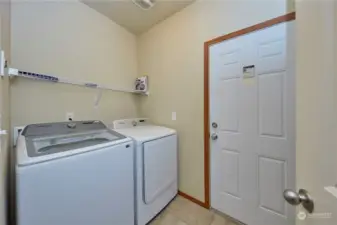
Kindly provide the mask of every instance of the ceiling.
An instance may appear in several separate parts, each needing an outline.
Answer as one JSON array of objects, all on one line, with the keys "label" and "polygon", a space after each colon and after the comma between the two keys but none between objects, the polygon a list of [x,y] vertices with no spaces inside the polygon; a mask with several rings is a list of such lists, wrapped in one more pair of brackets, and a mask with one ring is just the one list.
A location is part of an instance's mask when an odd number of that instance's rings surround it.
[{"label": "ceiling", "polygon": [[137,6],[130,0],[82,0],[82,2],[109,18],[118,24],[124,27],[134,34],[140,34],[146,31],[152,27],[152,26],[184,8],[188,5],[194,2],[196,0],[156,0],[155,4],[152,8],[148,10],[144,10]]}]

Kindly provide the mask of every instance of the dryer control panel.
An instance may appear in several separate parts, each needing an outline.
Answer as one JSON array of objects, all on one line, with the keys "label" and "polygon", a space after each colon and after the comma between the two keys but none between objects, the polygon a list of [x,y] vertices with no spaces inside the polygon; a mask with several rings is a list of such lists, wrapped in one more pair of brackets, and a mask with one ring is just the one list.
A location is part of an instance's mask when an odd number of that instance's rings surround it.
[{"label": "dryer control panel", "polygon": [[128,128],[139,126],[149,125],[151,124],[148,118],[132,118],[134,119],[129,119],[117,120],[113,121],[113,129],[117,129]]}]

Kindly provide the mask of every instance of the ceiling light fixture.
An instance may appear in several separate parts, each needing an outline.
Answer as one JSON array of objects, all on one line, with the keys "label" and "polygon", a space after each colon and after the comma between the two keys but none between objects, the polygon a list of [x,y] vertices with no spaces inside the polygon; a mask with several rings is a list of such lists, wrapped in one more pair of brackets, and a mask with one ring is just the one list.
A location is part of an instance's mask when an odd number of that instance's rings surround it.
[{"label": "ceiling light fixture", "polygon": [[131,1],[142,9],[144,10],[148,10],[154,6],[155,2],[155,0],[133,0]]}]

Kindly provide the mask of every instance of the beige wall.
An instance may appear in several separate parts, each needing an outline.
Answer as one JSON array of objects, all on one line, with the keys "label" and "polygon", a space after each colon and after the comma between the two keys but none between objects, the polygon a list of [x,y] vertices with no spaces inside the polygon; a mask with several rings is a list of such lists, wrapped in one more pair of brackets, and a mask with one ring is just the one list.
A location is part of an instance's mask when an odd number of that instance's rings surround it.
[{"label": "beige wall", "polygon": [[[215,37],[247,27],[284,14],[289,10],[294,9],[292,0],[288,5],[284,0],[256,0],[224,1],[200,1],[193,4],[154,27],[139,38],[138,47],[139,73],[149,75],[151,96],[142,98],[141,111],[142,115],[150,118],[155,122],[177,129],[179,136],[179,189],[184,192],[200,200],[204,201],[204,175],[203,120],[203,43]],[[171,121],[171,112],[177,112],[177,121]]]},{"label": "beige wall", "polygon": [[[109,86],[113,86],[121,88],[131,88],[137,75],[136,37],[104,16],[81,3],[74,1],[40,1],[20,2],[14,1],[12,5],[11,18],[11,66],[23,70],[56,75],[62,77],[79,80],[90,81]],[[16,77],[12,82],[11,89],[11,103],[12,111],[11,116],[12,126],[23,125],[30,123],[64,121],[66,112],[75,112],[75,120],[98,119],[108,122],[120,118],[137,116],[137,106],[133,95],[126,93],[120,93],[109,91],[104,91],[103,96],[98,108],[94,109],[94,100],[97,94],[96,90],[67,85],[38,82]]]},{"label": "beige wall", "polygon": [[1,48],[5,51],[6,55],[6,57],[9,61],[10,57],[10,0],[3,0],[1,1],[0,2],[0,6],[1,26]]},{"label": "beige wall", "polygon": [[[10,0],[4,0],[0,2],[0,37],[1,41],[0,42],[1,44],[0,49],[5,51],[5,56],[7,61],[10,61]],[[2,92],[3,96],[2,101],[3,99],[2,117],[3,115],[2,122],[3,129],[8,129],[10,126],[10,114],[9,93],[9,84],[8,79],[3,79],[2,88],[3,88]]]},{"label": "beige wall", "polygon": [[[10,0],[4,0],[0,2],[0,40],[1,46],[0,44],[0,49],[5,51],[5,56],[7,61],[10,61]],[[2,129],[9,129],[10,125],[10,114],[9,93],[9,80],[5,78],[4,77],[2,84],[2,90],[1,94],[3,95],[2,98],[3,102],[2,103],[2,122]]]},{"label": "beige wall", "polygon": [[[7,188],[8,178],[7,174],[8,168],[9,139],[9,135],[1,136],[0,159],[0,196],[1,201],[0,204],[0,224],[5,225],[7,221]],[[0,2],[0,42],[1,44],[0,49],[4,50],[6,54],[6,58],[9,59],[10,55],[10,0],[5,0]],[[1,125],[1,129],[9,130],[10,125],[9,120],[10,116],[9,87],[9,82],[8,78],[2,78],[0,81],[0,93],[1,99],[0,103]]]}]

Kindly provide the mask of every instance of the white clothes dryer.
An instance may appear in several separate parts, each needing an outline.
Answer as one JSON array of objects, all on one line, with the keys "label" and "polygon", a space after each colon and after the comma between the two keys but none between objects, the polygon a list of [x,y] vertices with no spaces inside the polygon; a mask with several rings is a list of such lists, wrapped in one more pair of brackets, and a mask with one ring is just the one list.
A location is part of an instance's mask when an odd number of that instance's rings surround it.
[{"label": "white clothes dryer", "polygon": [[146,118],[142,119],[136,119],[115,120],[110,127],[119,133],[132,138],[134,140],[136,179],[135,189],[136,197],[136,221],[137,225],[145,225],[152,219],[177,195],[178,190],[177,167],[178,169],[177,150],[177,134],[175,130],[168,128],[151,124]]}]

